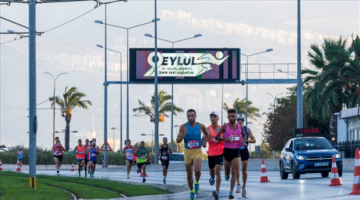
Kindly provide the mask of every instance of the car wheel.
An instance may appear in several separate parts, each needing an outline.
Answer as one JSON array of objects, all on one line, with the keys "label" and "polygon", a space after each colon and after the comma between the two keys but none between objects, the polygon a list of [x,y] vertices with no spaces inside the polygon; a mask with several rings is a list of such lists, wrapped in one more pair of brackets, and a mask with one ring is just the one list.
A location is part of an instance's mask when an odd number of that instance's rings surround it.
[{"label": "car wheel", "polygon": [[329,172],[321,172],[321,175],[323,178],[327,178],[329,174]]},{"label": "car wheel", "polygon": [[280,160],[280,175],[281,179],[287,179],[288,177],[288,173],[285,172],[284,167],[282,162]]},{"label": "car wheel", "polygon": [[342,170],[340,170],[338,171],[339,177],[342,177]]},{"label": "car wheel", "polygon": [[299,179],[300,177],[300,173],[296,172],[296,171],[293,165],[292,166],[292,175],[293,179]]}]

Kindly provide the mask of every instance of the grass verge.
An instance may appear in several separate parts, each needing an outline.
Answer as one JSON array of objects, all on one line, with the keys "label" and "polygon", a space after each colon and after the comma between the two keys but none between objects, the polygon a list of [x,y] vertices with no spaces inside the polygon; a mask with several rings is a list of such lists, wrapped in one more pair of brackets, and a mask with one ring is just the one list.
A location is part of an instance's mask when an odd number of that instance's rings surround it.
[{"label": "grass verge", "polygon": [[35,199],[40,200],[45,199],[60,200],[73,198],[70,194],[57,188],[61,188],[75,194],[76,198],[91,199],[96,199],[119,198],[123,197],[119,194],[122,194],[129,197],[134,196],[168,194],[171,192],[152,187],[140,185],[132,185],[122,182],[114,181],[103,179],[91,179],[71,177],[37,175],[37,189],[34,190],[29,187],[29,179],[27,174],[12,172],[0,172],[0,190],[2,190],[2,196],[0,196],[0,200],[31,200]]}]

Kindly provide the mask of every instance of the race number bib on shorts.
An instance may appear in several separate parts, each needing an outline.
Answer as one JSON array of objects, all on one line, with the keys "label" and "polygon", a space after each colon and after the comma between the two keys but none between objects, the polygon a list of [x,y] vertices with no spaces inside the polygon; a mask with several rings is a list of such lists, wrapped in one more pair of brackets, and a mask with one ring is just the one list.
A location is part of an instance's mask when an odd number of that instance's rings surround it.
[{"label": "race number bib on shorts", "polygon": [[164,160],[168,160],[168,157],[166,156],[162,156],[161,159]]},{"label": "race number bib on shorts", "polygon": [[198,148],[199,146],[199,141],[197,140],[192,140],[188,141],[188,147],[189,149]]}]

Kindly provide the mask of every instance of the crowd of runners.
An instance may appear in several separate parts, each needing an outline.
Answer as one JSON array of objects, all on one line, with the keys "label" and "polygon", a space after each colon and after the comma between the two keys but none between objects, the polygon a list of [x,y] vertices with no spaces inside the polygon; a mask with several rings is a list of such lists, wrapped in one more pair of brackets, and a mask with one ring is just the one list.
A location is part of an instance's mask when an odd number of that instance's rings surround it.
[{"label": "crowd of runners", "polygon": [[[218,113],[214,111],[210,113],[210,119],[211,125],[207,126],[196,121],[196,111],[190,108],[187,112],[187,122],[180,126],[178,137],[176,139],[177,144],[184,141],[184,159],[187,176],[187,180],[190,191],[190,200],[194,200],[200,192],[200,188],[199,181],[201,176],[202,156],[202,147],[205,149],[208,143],[208,163],[210,175],[209,182],[210,186],[215,184],[215,189],[212,193],[216,200],[219,198],[219,194],[221,183],[221,171],[224,165],[225,177],[225,181],[230,181],[229,195],[229,199],[234,199],[233,190],[237,193],[241,193],[242,197],[246,197],[247,166],[249,157],[248,144],[257,142],[251,130],[244,125],[245,118],[241,114],[237,114],[235,110],[231,109],[227,111],[227,117],[229,122],[222,125],[218,124],[219,117]],[[84,145],[81,139],[78,140],[78,145],[75,147],[73,152],[76,156],[78,164],[78,176],[81,177],[81,173],[84,168],[84,176],[94,177],[97,160],[99,153],[99,148],[96,144],[96,139],[89,141],[87,138]],[[126,145],[121,152],[124,154],[127,170],[127,179],[130,179],[130,172],[133,164],[137,163],[137,173],[141,173],[142,181],[146,183],[146,167],[150,161],[150,157],[144,141],[141,141],[139,147],[135,149],[131,144],[131,140],[126,140]],[[162,143],[158,150],[163,172],[163,183],[166,184],[167,170],[169,166],[169,156],[173,152],[165,136]],[[56,141],[53,147],[54,157],[57,173],[59,173],[64,149],[57,136]],[[242,188],[240,181],[240,160],[242,168]],[[19,160],[22,160],[22,154],[21,149],[17,152]]]}]

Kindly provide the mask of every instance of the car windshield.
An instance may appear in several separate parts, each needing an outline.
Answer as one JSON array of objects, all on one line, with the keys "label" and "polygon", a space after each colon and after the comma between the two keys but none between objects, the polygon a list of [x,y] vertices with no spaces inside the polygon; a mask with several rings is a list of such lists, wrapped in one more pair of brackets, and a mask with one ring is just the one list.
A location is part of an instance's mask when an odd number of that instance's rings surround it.
[{"label": "car windshield", "polygon": [[170,154],[170,157],[169,157],[171,161],[184,161],[184,155],[182,154]]},{"label": "car windshield", "polygon": [[333,149],[332,145],[330,143],[327,139],[323,138],[304,138],[302,139],[296,139],[295,142],[295,150],[310,150],[327,149]]}]

